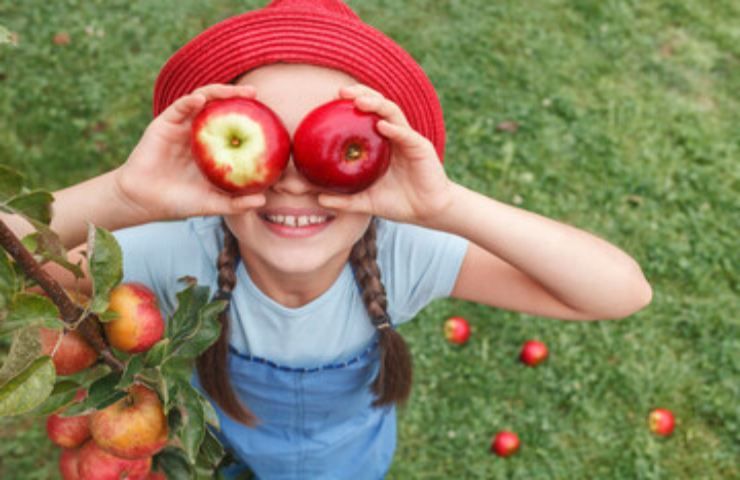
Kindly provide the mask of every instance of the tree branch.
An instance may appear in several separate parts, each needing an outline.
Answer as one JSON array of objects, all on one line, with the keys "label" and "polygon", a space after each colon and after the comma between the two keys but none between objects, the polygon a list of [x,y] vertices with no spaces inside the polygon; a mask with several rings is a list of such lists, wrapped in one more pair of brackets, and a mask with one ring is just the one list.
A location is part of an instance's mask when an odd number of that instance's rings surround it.
[{"label": "tree branch", "polygon": [[105,363],[118,372],[123,370],[123,364],[113,354],[104,338],[100,322],[96,314],[88,312],[84,319],[79,323],[80,318],[85,314],[85,310],[70,299],[63,287],[50,275],[25,247],[4,222],[0,219],[0,244],[11,256],[29,277],[36,281],[57,307],[61,315],[61,320],[71,328],[75,328],[100,355]]}]

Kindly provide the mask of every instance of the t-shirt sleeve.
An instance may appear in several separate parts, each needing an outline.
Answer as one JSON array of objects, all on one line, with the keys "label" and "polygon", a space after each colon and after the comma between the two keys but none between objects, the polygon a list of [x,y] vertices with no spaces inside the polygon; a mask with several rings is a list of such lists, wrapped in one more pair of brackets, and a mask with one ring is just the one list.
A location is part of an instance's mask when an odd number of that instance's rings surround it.
[{"label": "t-shirt sleeve", "polygon": [[378,229],[378,259],[382,277],[388,298],[389,312],[395,325],[408,321],[433,300],[449,296],[454,286],[469,244],[468,240],[456,235],[412,225],[383,221]]},{"label": "t-shirt sleeve", "polygon": [[183,220],[174,222],[157,222],[123,229],[113,232],[122,249],[123,257],[123,282],[140,282],[152,289],[158,299],[163,314],[170,315],[178,304],[176,294],[186,286],[180,279],[185,276],[194,276],[199,284],[209,284],[211,279],[202,277],[207,274],[202,244],[189,224]]}]

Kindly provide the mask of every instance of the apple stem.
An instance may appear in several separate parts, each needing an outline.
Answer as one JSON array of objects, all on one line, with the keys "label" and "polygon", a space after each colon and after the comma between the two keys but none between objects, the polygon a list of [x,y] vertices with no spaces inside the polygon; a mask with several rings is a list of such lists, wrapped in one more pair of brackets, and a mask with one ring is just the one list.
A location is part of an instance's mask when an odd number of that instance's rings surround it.
[{"label": "apple stem", "polygon": [[70,299],[64,289],[42,266],[25,247],[22,243],[4,222],[0,219],[0,244],[31,279],[35,280],[58,308],[63,322],[72,330],[76,329],[85,339],[100,355],[105,363],[118,372],[123,370],[123,364],[114,356],[104,338],[99,320],[97,315],[86,311]]}]

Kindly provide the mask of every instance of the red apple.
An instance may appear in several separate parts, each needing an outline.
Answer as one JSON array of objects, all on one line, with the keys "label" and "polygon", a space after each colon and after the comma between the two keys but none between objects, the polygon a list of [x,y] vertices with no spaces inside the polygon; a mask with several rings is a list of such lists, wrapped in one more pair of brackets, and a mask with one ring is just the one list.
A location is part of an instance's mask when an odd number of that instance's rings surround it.
[{"label": "red apple", "polygon": [[508,431],[502,431],[497,433],[492,441],[491,448],[492,452],[502,457],[507,457],[515,453],[520,448],[520,442],[519,438],[515,433]]},{"label": "red apple", "polygon": [[451,317],[444,322],[444,333],[446,338],[450,343],[459,344],[465,344],[468,340],[471,334],[471,329],[468,322],[463,317]]},{"label": "red apple", "polygon": [[290,154],[290,136],[278,116],[269,107],[256,100],[237,97],[210,101],[195,118],[192,126],[191,147],[197,164],[205,176],[216,186],[227,191],[240,194],[253,193],[260,191],[277,181],[288,162]]},{"label": "red apple", "polygon": [[103,409],[90,414],[90,430],[93,438],[98,445],[108,452],[121,458],[134,459],[152,456],[164,447],[168,439],[168,424],[163,410],[163,406],[156,392],[142,385],[136,384],[130,388],[128,396]]},{"label": "red apple", "polygon": [[673,414],[670,410],[659,408],[650,412],[648,421],[650,430],[657,435],[664,436],[668,436],[672,434],[675,424],[675,419]]},{"label": "red apple", "polygon": [[59,459],[59,467],[63,480],[78,480],[80,479],[78,467],[80,448],[68,449],[66,448],[62,450]]},{"label": "red apple", "polygon": [[117,480],[121,479],[132,480],[144,480],[147,476],[150,470],[152,461],[151,457],[146,457],[138,459],[126,459],[117,457],[105,451],[91,439],[80,450],[78,468],[80,480]]},{"label": "red apple", "polygon": [[545,344],[539,341],[533,340],[529,340],[524,343],[520,353],[520,360],[528,366],[536,366],[543,362],[548,357],[548,350]]},{"label": "red apple", "polygon": [[296,167],[303,176],[314,184],[339,193],[353,193],[365,189],[386,172],[390,164],[390,143],[377,131],[376,124],[381,118],[376,114],[362,111],[356,108],[353,101],[340,99],[320,106],[308,114],[301,122],[294,135],[293,154]]},{"label": "red apple", "polygon": [[[57,330],[41,327],[39,331],[42,355],[50,355],[54,352],[52,359],[57,375],[65,376],[74,374],[92,366],[97,361],[98,355],[94,348],[88,344],[77,331]],[[57,343],[61,335],[63,335],[59,344],[57,348]]]},{"label": "red apple", "polygon": [[81,415],[64,417],[59,414],[52,414],[47,418],[46,427],[47,434],[50,440],[58,446],[70,449],[75,448],[81,445],[90,437],[89,420],[88,415]]},{"label": "red apple", "polygon": [[161,472],[157,471],[158,472],[151,471],[145,480],[167,480],[167,478],[165,474]]},{"label": "red apple", "polygon": [[123,283],[111,290],[109,310],[118,314],[118,317],[104,325],[107,338],[110,344],[116,349],[129,353],[139,353],[147,350],[162,338],[165,328],[163,319],[157,304],[157,299],[153,292],[144,285],[137,283]]}]

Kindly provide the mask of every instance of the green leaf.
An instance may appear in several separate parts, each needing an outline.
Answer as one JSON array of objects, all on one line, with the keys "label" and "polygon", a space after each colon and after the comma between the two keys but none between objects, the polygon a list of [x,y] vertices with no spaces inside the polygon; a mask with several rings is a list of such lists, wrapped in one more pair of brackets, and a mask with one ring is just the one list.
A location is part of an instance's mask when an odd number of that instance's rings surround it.
[{"label": "green leaf", "polygon": [[0,327],[0,334],[8,332],[19,328],[35,326],[43,326],[48,328],[59,329],[63,328],[64,324],[60,319],[58,310],[55,304],[47,297],[36,294],[23,292],[16,294],[12,301],[7,318]]},{"label": "green leaf", "polygon": [[50,223],[52,214],[51,205],[54,199],[51,193],[44,191],[33,191],[18,195],[8,201],[6,205],[11,208],[14,212],[22,215],[27,218],[35,220],[46,225]]},{"label": "green leaf", "polygon": [[[4,165],[0,165],[0,202],[5,202],[19,194],[24,183],[24,178],[22,174]],[[0,43],[2,43],[2,27],[0,27]]]},{"label": "green leaf", "polygon": [[167,447],[154,456],[152,467],[152,471],[163,471],[169,479],[189,479],[193,478],[195,473],[188,460],[185,454],[181,449],[173,447]]},{"label": "green leaf", "polygon": [[183,341],[191,336],[198,323],[200,309],[208,303],[210,293],[207,287],[191,285],[186,288],[177,294],[178,301],[178,305],[177,309],[167,323],[166,330],[166,336],[172,340],[173,345],[173,349]]},{"label": "green leaf", "polygon": [[210,467],[212,471],[219,465],[226,455],[224,448],[220,442],[210,429],[206,429],[205,435],[200,447],[197,461],[198,465]]},{"label": "green leaf", "polygon": [[46,416],[56,412],[73,402],[76,393],[81,386],[79,383],[69,380],[63,380],[56,383],[50,395],[33,413],[38,416]]},{"label": "green leaf", "polygon": [[12,343],[4,364],[0,371],[0,387],[19,375],[24,371],[37,359],[41,356],[41,344],[39,334],[37,328],[26,328],[15,333]]},{"label": "green leaf", "polygon": [[227,304],[225,301],[215,301],[201,308],[198,314],[198,322],[191,331],[191,335],[182,341],[174,354],[187,358],[194,358],[198,356],[209,347],[218,340],[221,332],[221,325],[218,319],[218,315],[223,311]]},{"label": "green leaf", "polygon": [[28,250],[40,257],[42,262],[46,262],[51,261],[71,272],[77,278],[83,278],[84,274],[79,261],[76,265],[67,260],[67,252],[57,234],[45,225],[39,222],[31,222],[37,231],[26,236],[22,241]]},{"label": "green leaf", "polygon": [[200,447],[205,435],[205,416],[201,402],[199,393],[188,383],[180,382],[179,386],[179,397],[178,401],[183,418],[183,426],[180,432],[179,437],[182,443],[184,449],[191,463],[194,464]]},{"label": "green leaf", "polygon": [[67,412],[70,415],[76,415],[87,411],[91,409],[100,410],[114,403],[127,395],[127,392],[115,389],[121,378],[121,374],[117,372],[111,372],[106,375],[96,380],[89,386],[87,398],[82,402],[70,406]]},{"label": "green leaf", "polygon": [[145,354],[138,354],[130,357],[126,363],[122,375],[115,388],[119,390],[126,390],[134,381],[137,374],[139,374],[144,367],[145,361]]},{"label": "green leaf", "polygon": [[146,367],[151,367],[160,366],[167,355],[168,351],[169,351],[170,339],[164,338],[154,345],[146,352],[145,363]]},{"label": "green leaf", "polygon": [[44,356],[35,361],[19,375],[3,385],[0,389],[0,417],[18,415],[32,410],[45,401],[52,391],[56,376],[54,367],[50,357]]},{"label": "green leaf", "polygon": [[10,259],[1,248],[0,251],[0,311],[4,310],[10,302],[17,289],[17,279],[13,264]]},{"label": "green leaf", "polygon": [[88,248],[91,253],[89,259],[89,269],[93,284],[93,297],[91,303],[91,310],[100,314],[108,309],[110,291],[122,280],[122,254],[120,246],[113,235],[107,230],[90,225],[88,239]]}]

